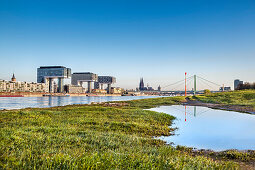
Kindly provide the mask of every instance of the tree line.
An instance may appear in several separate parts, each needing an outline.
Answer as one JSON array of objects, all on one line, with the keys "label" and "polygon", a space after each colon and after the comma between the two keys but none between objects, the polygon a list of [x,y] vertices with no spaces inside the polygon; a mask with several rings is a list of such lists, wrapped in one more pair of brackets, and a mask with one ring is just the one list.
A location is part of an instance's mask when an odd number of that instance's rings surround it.
[{"label": "tree line", "polygon": [[246,82],[247,83],[241,84],[238,85],[236,90],[240,90],[249,89],[255,89],[255,81],[254,83],[250,83]]}]

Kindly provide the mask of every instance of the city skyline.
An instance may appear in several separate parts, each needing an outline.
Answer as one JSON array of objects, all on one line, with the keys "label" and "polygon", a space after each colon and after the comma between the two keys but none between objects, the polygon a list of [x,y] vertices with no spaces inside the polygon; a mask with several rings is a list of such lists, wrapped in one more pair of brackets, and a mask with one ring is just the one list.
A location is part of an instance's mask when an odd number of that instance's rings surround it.
[{"label": "city skyline", "polygon": [[0,56],[1,60],[0,79],[9,80],[13,71],[18,81],[36,82],[36,68],[45,65],[61,65],[72,68],[72,72],[83,71],[95,72],[101,75],[114,75],[117,79],[116,86],[133,89],[139,86],[139,78],[143,77],[154,89],[159,85],[163,87],[184,78],[184,72],[188,72],[190,76],[196,74],[218,83],[233,87],[233,80],[238,79],[249,82],[254,82],[255,42],[255,1],[217,1],[209,2],[198,1],[194,2],[184,1],[173,2],[159,1],[110,1],[106,2],[100,1],[95,2],[79,1],[75,3],[68,1],[57,2],[47,1],[40,2],[30,1],[23,3],[19,1],[0,1],[0,20],[1,24],[0,31]]}]

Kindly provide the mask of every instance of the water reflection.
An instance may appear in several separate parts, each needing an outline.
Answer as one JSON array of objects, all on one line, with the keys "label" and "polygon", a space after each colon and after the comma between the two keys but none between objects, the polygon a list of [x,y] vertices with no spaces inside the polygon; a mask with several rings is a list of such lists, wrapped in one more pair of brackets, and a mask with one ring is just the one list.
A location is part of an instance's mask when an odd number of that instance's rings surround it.
[{"label": "water reflection", "polygon": [[16,98],[10,97],[0,97],[0,110],[5,109],[18,109],[30,107],[48,107],[61,106],[75,104],[87,104],[93,102],[97,102],[118,101],[122,101],[139,99],[160,97],[158,96],[84,96],[70,97],[62,96],[60,97],[55,96],[51,97],[14,97]]},{"label": "water reflection", "polygon": [[241,113],[230,111],[216,110],[204,107],[194,106],[162,106],[158,108],[150,109],[154,111],[163,112],[175,116],[174,126],[178,128],[175,132],[175,136],[163,137],[161,138],[169,143],[173,143],[172,142],[176,145],[181,145],[190,147],[194,147],[200,149],[211,149],[215,150],[238,149],[242,150],[251,149],[255,150],[255,115]]}]

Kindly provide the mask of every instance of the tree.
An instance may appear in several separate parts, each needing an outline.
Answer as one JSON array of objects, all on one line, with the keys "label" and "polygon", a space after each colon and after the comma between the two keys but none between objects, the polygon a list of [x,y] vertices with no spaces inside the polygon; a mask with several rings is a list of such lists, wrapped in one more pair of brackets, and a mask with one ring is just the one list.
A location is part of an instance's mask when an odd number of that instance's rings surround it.
[{"label": "tree", "polygon": [[204,92],[205,95],[210,95],[211,93],[209,89],[205,89]]}]

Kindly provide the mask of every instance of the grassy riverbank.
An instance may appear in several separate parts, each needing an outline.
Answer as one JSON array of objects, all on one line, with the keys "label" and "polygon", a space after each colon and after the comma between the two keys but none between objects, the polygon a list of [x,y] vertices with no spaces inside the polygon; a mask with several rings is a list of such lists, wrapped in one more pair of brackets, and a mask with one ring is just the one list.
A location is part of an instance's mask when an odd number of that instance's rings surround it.
[{"label": "grassy riverbank", "polygon": [[214,93],[206,95],[199,95],[191,98],[207,103],[212,103],[230,105],[242,106],[249,107],[253,107],[255,110],[255,90],[242,90],[238,91],[226,92],[218,93]]},{"label": "grassy riverbank", "polygon": [[38,109],[28,109],[9,111],[0,111],[0,169],[45,169],[49,168],[58,169],[81,169],[83,168],[102,169],[198,169],[202,168],[206,169],[211,168],[215,169],[232,168],[238,168],[237,164],[232,162],[220,161],[214,160],[205,156],[193,155],[186,149],[182,150],[177,149],[165,144],[163,141],[152,138],[156,136],[169,135],[174,130],[169,128],[174,118],[167,114],[144,110],[142,109],[163,105],[177,104],[183,101],[185,97],[176,97],[172,98],[158,98],[138,100],[123,102],[117,102],[113,105],[106,104],[84,105],[69,106],[52,108]]}]

